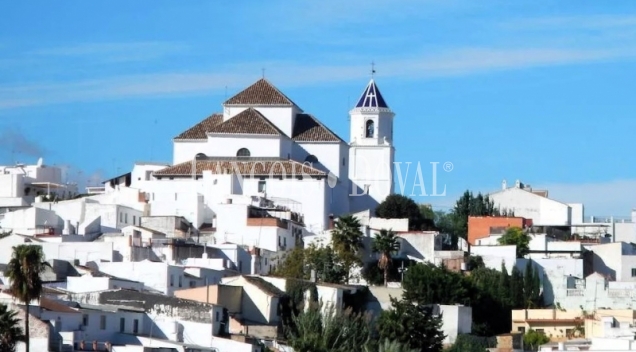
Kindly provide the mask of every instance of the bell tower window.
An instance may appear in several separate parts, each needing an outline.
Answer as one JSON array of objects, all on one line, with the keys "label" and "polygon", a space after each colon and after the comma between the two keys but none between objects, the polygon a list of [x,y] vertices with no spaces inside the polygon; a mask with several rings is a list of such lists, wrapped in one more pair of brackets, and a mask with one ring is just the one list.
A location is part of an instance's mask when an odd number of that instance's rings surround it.
[{"label": "bell tower window", "polygon": [[366,123],[366,130],[365,137],[368,138],[373,138],[374,136],[374,121],[372,120],[367,120]]},{"label": "bell tower window", "polygon": [[250,152],[247,148],[242,148],[238,150],[236,156],[239,157],[250,157],[251,153]]}]

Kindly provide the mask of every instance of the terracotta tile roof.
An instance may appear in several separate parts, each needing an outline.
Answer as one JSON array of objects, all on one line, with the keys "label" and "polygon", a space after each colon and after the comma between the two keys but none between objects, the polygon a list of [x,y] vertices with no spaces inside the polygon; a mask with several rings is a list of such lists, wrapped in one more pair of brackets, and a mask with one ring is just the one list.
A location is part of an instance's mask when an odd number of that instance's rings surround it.
[{"label": "terracotta tile roof", "polygon": [[44,298],[40,298],[40,307],[47,310],[55,312],[66,313],[78,313],[78,311],[67,306],[61,303],[56,302],[52,300]]},{"label": "terracotta tile roof", "polygon": [[189,140],[187,139],[207,139],[206,133],[210,131],[213,127],[223,122],[223,115],[219,113],[214,113],[202,121],[185,131],[180,134],[173,139]]},{"label": "terracotta tile roof", "polygon": [[[303,173],[310,176],[325,176],[326,173],[302,163],[292,160],[267,159],[261,160],[254,160],[235,158],[228,158],[222,159],[218,159],[200,160],[196,161],[196,174],[201,176],[203,171],[211,171],[215,174],[233,174],[239,172],[243,175],[265,176],[270,175],[283,176],[281,175],[289,176],[296,175],[301,176]],[[192,176],[192,161],[188,161],[154,172],[154,176]]]},{"label": "terracotta tile roof", "polygon": [[250,134],[273,135],[284,135],[284,133],[258,111],[252,108],[248,108],[242,112],[232,117],[226,121],[214,126],[207,132],[210,133],[235,134]]},{"label": "terracotta tile roof", "polygon": [[313,116],[309,114],[297,114],[296,116],[292,138],[295,141],[301,142],[306,141],[322,141],[345,142],[333,132],[325,126]]},{"label": "terracotta tile roof", "polygon": [[226,101],[223,105],[264,105],[291,106],[295,105],[291,100],[269,82],[265,79],[259,79],[258,81]]}]

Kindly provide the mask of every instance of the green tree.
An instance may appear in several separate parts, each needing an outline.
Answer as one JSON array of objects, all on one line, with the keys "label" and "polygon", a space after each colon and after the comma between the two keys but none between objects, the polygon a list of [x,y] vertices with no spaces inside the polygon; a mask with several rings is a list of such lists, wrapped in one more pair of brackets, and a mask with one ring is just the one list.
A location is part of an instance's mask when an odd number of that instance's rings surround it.
[{"label": "green tree", "polygon": [[372,341],[374,329],[371,318],[368,314],[354,314],[350,310],[338,311],[332,306],[326,307],[315,305],[296,316],[292,316],[293,323],[285,326],[284,330],[287,338],[287,343],[297,352],[342,352],[363,351],[368,348]]},{"label": "green tree", "polygon": [[524,279],[522,274],[516,266],[513,266],[510,282],[511,301],[511,305],[512,309],[521,309],[525,308],[524,291]]},{"label": "green tree", "polygon": [[437,231],[438,229],[436,223],[436,218],[437,216],[431,205],[427,204],[420,204],[419,207],[422,220],[422,225],[421,223],[420,229],[424,231]]},{"label": "green tree", "polygon": [[318,246],[315,244],[310,244],[304,251],[305,261],[306,265],[309,270],[314,270],[316,274],[316,279],[320,282],[339,284],[345,283],[348,275],[346,270],[340,261],[336,253],[331,246]]},{"label": "green tree", "polygon": [[525,308],[532,308],[533,294],[532,296],[533,288],[533,268],[532,261],[528,259],[524,273],[524,304]]},{"label": "green tree", "polygon": [[517,258],[524,258],[529,252],[530,236],[526,233],[521,228],[517,227],[511,227],[506,230],[504,235],[497,240],[500,245],[516,245],[516,250]]},{"label": "green tree", "polygon": [[[380,343],[377,350],[379,352],[418,352],[418,349],[412,349],[406,344],[400,343],[396,341],[391,341],[386,339]],[[375,352],[375,349],[369,348],[364,352]]]},{"label": "green tree", "polygon": [[531,329],[524,335],[523,339],[524,343],[524,347],[525,347],[531,350],[537,350],[540,346],[549,342],[551,340],[542,332],[538,332]]},{"label": "green tree", "polygon": [[434,316],[431,308],[421,304],[415,304],[406,300],[399,301],[395,298],[391,298],[391,309],[383,311],[378,318],[378,330],[380,338],[404,344],[408,344],[410,348],[423,352],[441,352],[445,336],[441,330],[442,324],[442,316]]},{"label": "green tree", "polygon": [[420,207],[412,199],[402,195],[396,194],[391,194],[380,204],[379,204],[375,211],[377,216],[381,218],[409,218],[409,229],[414,230],[421,230],[423,219]]},{"label": "green tree", "polygon": [[487,352],[489,347],[487,342],[483,341],[483,339],[478,338],[474,336],[463,334],[459,334],[456,339],[455,343],[449,348],[444,351],[447,352]]},{"label": "green tree", "polygon": [[332,231],[332,246],[342,263],[347,273],[347,277],[345,281],[347,284],[352,268],[356,265],[361,265],[360,250],[364,248],[363,241],[363,234],[360,228],[361,226],[359,220],[353,216],[348,215],[339,218],[335,223],[335,227]]},{"label": "green tree", "polygon": [[386,286],[388,278],[388,272],[392,262],[392,253],[393,253],[399,250],[399,244],[398,239],[394,232],[390,230],[383,229],[374,237],[372,245],[372,250],[376,253],[381,254],[378,263],[379,268],[383,270],[384,282],[384,286]]},{"label": "green tree", "polygon": [[335,252],[331,246],[319,246],[313,243],[305,248],[298,246],[288,253],[282,262],[275,270],[273,274],[281,277],[299,279],[309,279],[311,270],[314,270],[316,274],[316,279],[320,282],[340,284],[345,282],[347,274],[343,266]]},{"label": "green tree", "polygon": [[404,276],[404,280],[402,285],[404,290],[404,299],[417,303],[424,304],[470,304],[470,299],[471,289],[469,281],[465,280],[461,274],[449,271],[443,266],[438,267],[430,263],[420,263],[410,266]]},{"label": "green tree", "polygon": [[467,258],[466,262],[467,270],[471,271],[474,270],[485,267],[485,262],[484,264],[483,259],[481,256],[477,256],[469,255]]},{"label": "green tree", "polygon": [[10,310],[7,305],[0,304],[0,352],[15,352],[18,341],[24,341],[25,339],[22,328],[19,325],[19,319],[17,316],[17,311]]},{"label": "green tree", "polygon": [[13,248],[12,257],[9,262],[6,269],[5,274],[11,281],[10,290],[12,294],[26,305],[25,322],[25,339],[26,351],[29,352],[30,343],[29,342],[29,307],[32,300],[39,299],[42,292],[42,281],[40,276],[49,264],[44,261],[44,255],[41,246],[35,245],[19,245]]},{"label": "green tree", "polygon": [[499,289],[498,296],[499,301],[506,305],[510,305],[511,298],[510,283],[510,277],[508,274],[507,269],[503,261],[501,265],[501,270],[499,274],[498,291]]},{"label": "green tree", "polygon": [[308,274],[305,269],[305,249],[301,246],[297,246],[285,255],[281,263],[277,266],[272,274],[278,276],[287,278],[306,279],[308,278]]}]

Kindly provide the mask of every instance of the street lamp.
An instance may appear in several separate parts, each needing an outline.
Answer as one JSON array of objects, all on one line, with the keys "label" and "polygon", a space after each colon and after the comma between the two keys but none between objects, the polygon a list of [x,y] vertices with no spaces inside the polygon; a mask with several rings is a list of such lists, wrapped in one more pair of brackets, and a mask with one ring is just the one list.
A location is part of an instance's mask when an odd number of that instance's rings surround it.
[{"label": "street lamp", "polygon": [[404,274],[404,273],[409,269],[404,267],[404,261],[401,262],[401,266],[402,267],[398,268],[398,271],[401,275],[401,282],[403,282]]}]

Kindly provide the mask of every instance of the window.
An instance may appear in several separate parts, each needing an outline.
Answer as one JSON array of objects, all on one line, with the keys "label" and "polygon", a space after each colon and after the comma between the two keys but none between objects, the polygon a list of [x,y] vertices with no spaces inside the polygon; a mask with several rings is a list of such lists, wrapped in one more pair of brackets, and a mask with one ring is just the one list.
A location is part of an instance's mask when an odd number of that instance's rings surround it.
[{"label": "window", "polygon": [[121,317],[123,318],[120,318],[120,331],[121,333],[125,332],[125,318]]},{"label": "window", "polygon": [[127,225],[128,221],[126,220],[128,220],[128,216],[127,215],[129,214],[125,213],[124,216],[124,223],[126,223]]},{"label": "window", "polygon": [[239,272],[242,272],[242,262],[243,261],[239,260]]},{"label": "window", "polygon": [[215,320],[218,322],[220,320],[219,316],[219,312],[217,312],[219,311],[215,312]]},{"label": "window", "polygon": [[194,288],[196,285],[195,281],[192,281],[192,279],[189,283],[189,287],[192,288]]},{"label": "window", "polygon": [[636,268],[632,268],[631,271],[631,275],[632,277],[636,277]]},{"label": "window", "polygon": [[283,240],[283,245],[286,246],[286,237],[284,237]]},{"label": "window", "polygon": [[138,332],[138,327],[139,323],[138,319],[134,319],[133,324],[133,334],[137,334]]},{"label": "window", "polygon": [[88,326],[89,320],[89,316],[86,314],[84,314],[82,318],[82,323],[84,326]]},{"label": "window", "polygon": [[250,157],[251,155],[250,151],[246,148],[242,148],[238,150],[236,155],[238,156],[236,157]]},{"label": "window", "polygon": [[266,180],[259,180],[258,183],[258,191],[259,193],[263,193],[266,192]]},{"label": "window", "polygon": [[367,120],[366,123],[366,130],[365,128],[366,133],[365,134],[366,138],[373,138],[374,136],[374,124],[373,120]]},{"label": "window", "polygon": [[119,222],[123,222],[123,214],[121,211],[119,214]]},{"label": "window", "polygon": [[136,223],[136,217],[137,216],[133,215],[132,220],[132,224],[135,225]]},{"label": "window", "polygon": [[342,166],[345,166],[345,159],[343,156],[342,161]]},{"label": "window", "polygon": [[318,163],[318,160],[316,156],[314,155],[308,155],[305,160],[305,162],[312,163],[312,164],[314,163]]},{"label": "window", "polygon": [[179,287],[182,287],[182,276],[179,276],[178,280],[179,282]]},{"label": "window", "polygon": [[106,328],[106,317],[105,315],[101,315],[100,318],[100,328],[101,330],[105,330]]},{"label": "window", "polygon": [[525,327],[518,327],[518,332],[521,332],[522,334],[525,333]]},{"label": "window", "polygon": [[536,329],[536,332],[542,334],[544,333],[544,329]]},{"label": "window", "polygon": [[145,180],[147,181],[151,180],[151,177],[152,171],[146,171],[145,174]]},{"label": "window", "polygon": [[174,286],[174,276],[172,275],[170,275],[170,285],[171,287]]}]

